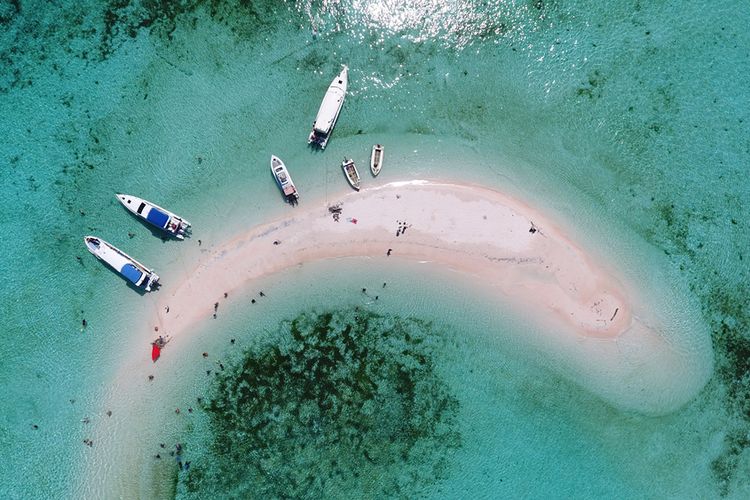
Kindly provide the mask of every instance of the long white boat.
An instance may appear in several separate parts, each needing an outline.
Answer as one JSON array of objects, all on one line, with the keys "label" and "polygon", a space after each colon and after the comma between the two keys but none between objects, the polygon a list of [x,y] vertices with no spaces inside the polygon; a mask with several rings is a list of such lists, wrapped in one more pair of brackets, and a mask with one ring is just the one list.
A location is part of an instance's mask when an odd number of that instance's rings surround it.
[{"label": "long white boat", "polygon": [[370,168],[373,176],[377,176],[381,169],[383,161],[383,145],[377,144],[373,146],[371,155],[370,164]]},{"label": "long white boat", "polygon": [[274,155],[271,155],[271,170],[279,187],[283,193],[287,202],[293,205],[297,203],[299,195],[293,182],[283,161]]},{"label": "long white boat", "polygon": [[329,86],[321,104],[307,143],[319,146],[322,150],[325,148],[338,118],[346,96],[348,81],[348,67],[344,65],[342,71],[333,80]]},{"label": "long white boat", "polygon": [[116,194],[117,198],[130,212],[162,230],[179,239],[184,239],[186,232],[191,226],[190,222],[163,208],[150,202],[134,196],[123,194]]},{"label": "long white boat", "polygon": [[353,160],[347,160],[345,157],[342,163],[342,168],[349,183],[355,190],[359,191],[360,187],[360,177]]},{"label": "long white boat", "polygon": [[86,236],[84,239],[87,249],[99,259],[103,261],[136,286],[145,289],[145,291],[151,291],[151,287],[158,282],[159,277],[153,270],[149,270],[148,268],[117,248],[100,238],[93,236]]}]

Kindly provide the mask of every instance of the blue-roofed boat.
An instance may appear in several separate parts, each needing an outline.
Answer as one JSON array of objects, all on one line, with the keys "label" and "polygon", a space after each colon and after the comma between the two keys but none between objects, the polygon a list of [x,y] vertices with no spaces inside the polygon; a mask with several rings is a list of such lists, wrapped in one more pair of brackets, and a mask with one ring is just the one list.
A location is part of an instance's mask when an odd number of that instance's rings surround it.
[{"label": "blue-roofed boat", "polygon": [[134,196],[123,194],[116,194],[117,199],[131,212],[151,224],[179,239],[184,239],[185,236],[191,225],[187,220],[161,207],[150,202]]},{"label": "blue-roofed boat", "polygon": [[156,273],[134,259],[117,248],[100,238],[93,236],[86,236],[84,239],[87,249],[99,259],[106,263],[121,275],[136,286],[145,289],[145,291],[151,291],[151,287],[158,282],[159,277]]}]

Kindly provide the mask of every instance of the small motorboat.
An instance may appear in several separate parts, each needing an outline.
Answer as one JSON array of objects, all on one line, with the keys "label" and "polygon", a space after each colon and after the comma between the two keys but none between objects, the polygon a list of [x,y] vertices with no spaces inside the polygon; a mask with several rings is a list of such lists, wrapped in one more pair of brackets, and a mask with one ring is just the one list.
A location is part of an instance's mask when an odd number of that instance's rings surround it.
[{"label": "small motorboat", "polygon": [[286,201],[293,205],[298,202],[299,195],[285,165],[279,158],[272,154],[271,159],[271,170],[275,178],[278,185],[285,197]]},{"label": "small motorboat", "polygon": [[355,164],[353,160],[347,160],[345,157],[342,163],[342,168],[349,183],[355,190],[359,191],[360,187],[360,176],[356,168]]},{"label": "small motorboat", "polygon": [[383,158],[383,146],[379,144],[375,144],[372,149],[370,163],[370,168],[373,176],[377,176],[380,172],[382,166]]},{"label": "small motorboat", "polygon": [[336,123],[343,105],[347,90],[348,82],[348,67],[344,64],[342,71],[333,80],[329,86],[321,104],[308,140],[309,144],[325,149],[331,133]]},{"label": "small motorboat", "polygon": [[184,239],[186,232],[192,225],[186,220],[169,211],[150,202],[134,196],[123,194],[116,194],[117,199],[121,202],[124,207],[138,217],[179,239]]},{"label": "small motorboat", "polygon": [[87,249],[99,259],[103,261],[136,286],[145,289],[145,291],[151,291],[151,287],[158,282],[159,277],[153,270],[149,270],[148,268],[117,248],[100,238],[92,236],[86,236],[84,239]]}]

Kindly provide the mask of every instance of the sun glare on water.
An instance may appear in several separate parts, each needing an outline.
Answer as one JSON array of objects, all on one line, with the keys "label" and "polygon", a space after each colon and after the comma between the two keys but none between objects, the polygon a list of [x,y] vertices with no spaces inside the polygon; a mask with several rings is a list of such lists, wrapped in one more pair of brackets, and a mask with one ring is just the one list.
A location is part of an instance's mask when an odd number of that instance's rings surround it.
[{"label": "sun glare on water", "polygon": [[381,41],[395,35],[414,43],[436,40],[455,49],[463,49],[475,42],[503,38],[510,36],[516,41],[523,40],[526,32],[536,29],[540,16],[533,7],[526,4],[517,5],[516,2],[492,0],[486,2],[466,1],[418,0],[403,1],[393,0],[378,0],[374,1],[360,0],[345,1],[339,0],[325,0],[318,6],[309,1],[297,3],[297,9],[307,14],[316,33],[347,31],[355,37],[363,39],[374,36]]}]

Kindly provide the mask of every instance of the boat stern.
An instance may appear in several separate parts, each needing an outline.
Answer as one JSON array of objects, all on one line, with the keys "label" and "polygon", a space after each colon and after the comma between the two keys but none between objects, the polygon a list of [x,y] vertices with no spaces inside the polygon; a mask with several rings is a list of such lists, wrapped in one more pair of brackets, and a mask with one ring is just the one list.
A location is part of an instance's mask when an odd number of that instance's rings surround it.
[{"label": "boat stern", "polygon": [[154,286],[159,283],[157,282],[159,281],[159,277],[152,269],[150,272],[149,270],[149,275],[145,283],[144,289],[148,292],[152,291],[152,286]]},{"label": "boat stern", "polygon": [[309,136],[308,140],[308,144],[319,147],[321,149],[325,149],[328,141],[329,135],[322,135],[317,133],[314,127]]}]

